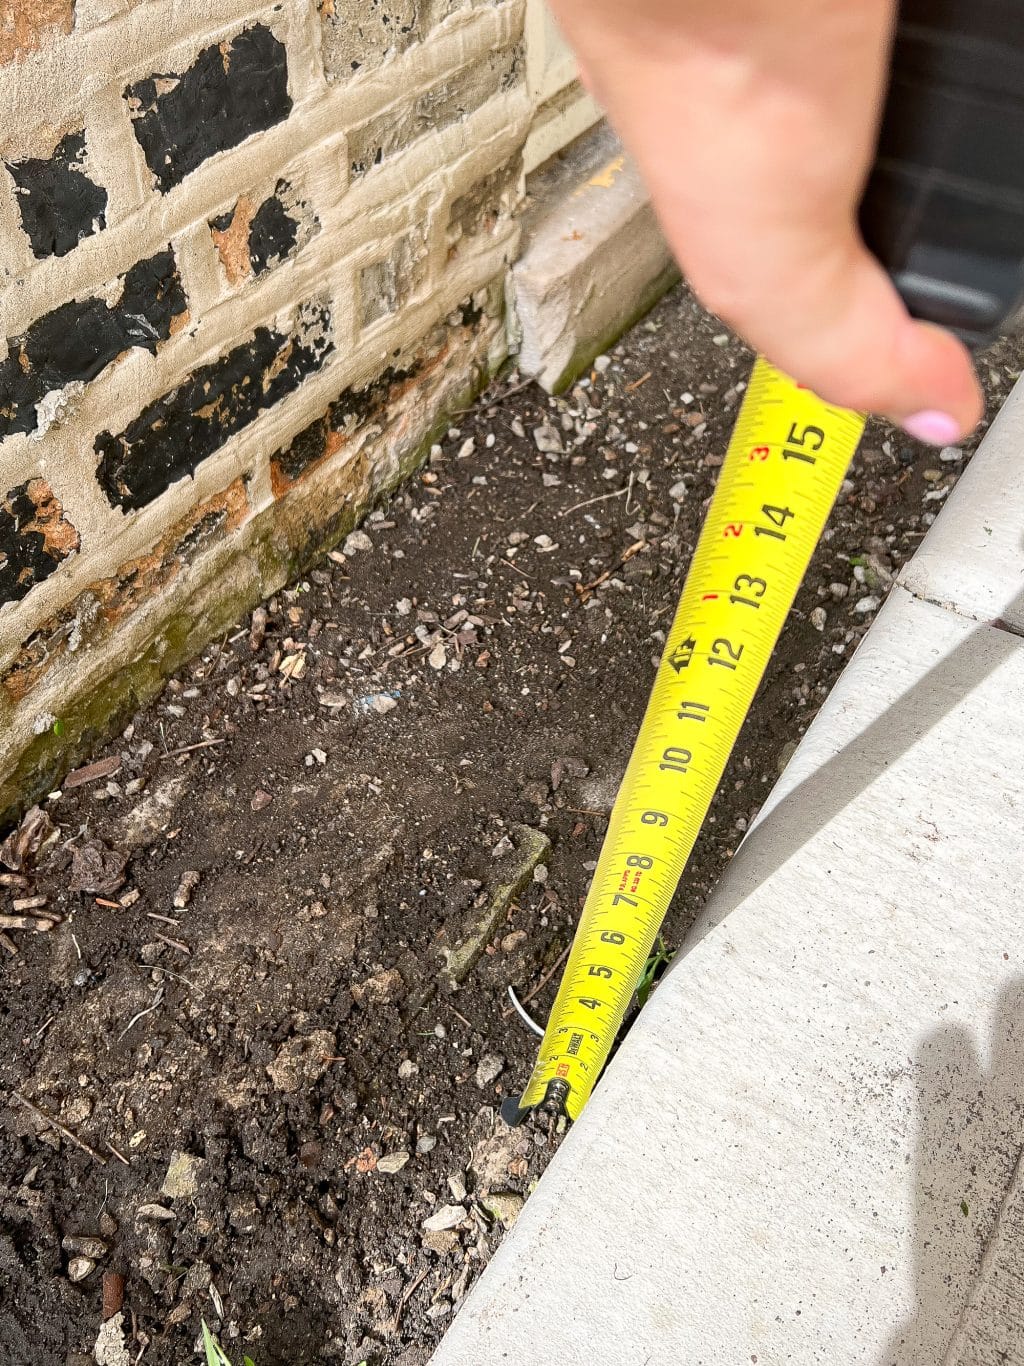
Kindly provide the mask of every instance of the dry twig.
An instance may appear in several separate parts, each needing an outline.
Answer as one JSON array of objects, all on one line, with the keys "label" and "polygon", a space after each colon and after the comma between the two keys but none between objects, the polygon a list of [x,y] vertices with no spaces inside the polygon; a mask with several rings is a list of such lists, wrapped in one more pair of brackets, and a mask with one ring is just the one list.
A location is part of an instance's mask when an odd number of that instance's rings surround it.
[{"label": "dry twig", "polygon": [[88,1155],[100,1165],[106,1165],[106,1159],[88,1144],[59,1121],[26,1097],[19,1090],[12,1090],[11,1095],[40,1120],[48,1126],[53,1128],[75,1146]]}]

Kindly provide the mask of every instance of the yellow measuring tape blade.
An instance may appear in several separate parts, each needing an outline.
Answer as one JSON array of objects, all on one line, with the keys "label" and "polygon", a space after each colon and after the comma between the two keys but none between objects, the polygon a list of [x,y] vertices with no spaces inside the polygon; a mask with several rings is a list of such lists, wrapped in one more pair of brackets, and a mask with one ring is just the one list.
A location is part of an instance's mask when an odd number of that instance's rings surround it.
[{"label": "yellow measuring tape blade", "polygon": [[861,436],[863,416],[827,405],[761,359],[757,360],[655,679],[652,695],[610,818],[608,831],[531,1079],[520,1102],[523,1111],[541,1103],[552,1093],[572,1120],[579,1116],[608,1057],[755,694]]}]

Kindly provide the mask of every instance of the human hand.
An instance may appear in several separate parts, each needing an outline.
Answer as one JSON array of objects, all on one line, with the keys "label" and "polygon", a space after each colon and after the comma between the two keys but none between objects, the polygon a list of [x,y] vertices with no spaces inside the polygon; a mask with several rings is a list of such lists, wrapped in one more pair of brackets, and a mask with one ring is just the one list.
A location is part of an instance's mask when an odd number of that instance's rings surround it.
[{"label": "human hand", "polygon": [[641,167],[671,246],[701,300],[782,369],[832,403],[887,415],[918,439],[940,445],[954,443],[978,422],[984,405],[968,351],[951,333],[911,319],[887,275],[860,239],[856,212],[873,158],[896,0],[631,0],[552,0],[552,9],[580,57],[585,78]]}]

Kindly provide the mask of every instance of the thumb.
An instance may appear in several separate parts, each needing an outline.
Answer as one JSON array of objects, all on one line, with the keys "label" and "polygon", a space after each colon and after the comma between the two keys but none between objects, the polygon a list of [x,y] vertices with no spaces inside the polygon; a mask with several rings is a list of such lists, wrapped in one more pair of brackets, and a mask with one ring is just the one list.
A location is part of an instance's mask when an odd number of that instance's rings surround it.
[{"label": "thumb", "polygon": [[899,424],[915,439],[937,445],[953,444],[976,426],[983,412],[983,399],[969,352],[949,331],[912,319],[889,278],[852,226],[837,238],[823,234],[815,241],[778,243],[771,272],[747,273],[743,289],[733,280],[728,322],[781,368],[832,404],[884,415]]}]

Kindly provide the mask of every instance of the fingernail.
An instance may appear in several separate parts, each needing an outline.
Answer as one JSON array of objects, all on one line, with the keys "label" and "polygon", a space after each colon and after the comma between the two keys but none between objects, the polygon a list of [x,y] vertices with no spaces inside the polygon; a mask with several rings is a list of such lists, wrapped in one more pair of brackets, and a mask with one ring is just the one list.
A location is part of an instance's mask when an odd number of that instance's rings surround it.
[{"label": "fingernail", "polygon": [[924,410],[905,419],[902,424],[904,430],[915,439],[936,446],[943,446],[953,444],[959,439],[961,432],[960,424],[951,416],[938,410]]}]

